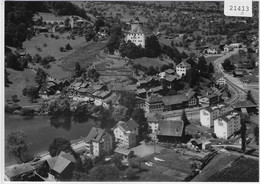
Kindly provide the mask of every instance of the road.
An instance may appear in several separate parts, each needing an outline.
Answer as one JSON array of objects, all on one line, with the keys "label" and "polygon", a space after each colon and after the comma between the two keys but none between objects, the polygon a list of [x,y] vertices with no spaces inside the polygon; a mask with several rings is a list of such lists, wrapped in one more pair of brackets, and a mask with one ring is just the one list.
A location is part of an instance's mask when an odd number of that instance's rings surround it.
[{"label": "road", "polygon": [[234,95],[231,99],[227,100],[226,102],[230,104],[237,103],[235,102],[240,101],[245,100],[245,98],[247,91],[244,86],[244,85],[239,79],[234,77],[231,75],[225,73],[223,69],[221,64],[223,63],[225,59],[227,59],[233,55],[238,54],[239,49],[235,49],[235,50],[226,54],[219,58],[214,61],[215,68],[219,73],[223,74],[223,76],[226,80],[227,83],[230,88],[231,89],[233,90],[235,94]]}]

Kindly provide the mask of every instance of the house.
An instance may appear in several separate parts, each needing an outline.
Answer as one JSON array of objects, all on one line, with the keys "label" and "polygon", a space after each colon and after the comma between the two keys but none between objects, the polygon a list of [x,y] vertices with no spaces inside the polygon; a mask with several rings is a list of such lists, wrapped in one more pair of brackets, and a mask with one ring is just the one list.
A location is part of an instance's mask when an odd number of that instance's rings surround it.
[{"label": "house", "polygon": [[198,101],[195,95],[195,92],[186,92],[188,93],[178,95],[168,96],[164,96],[162,99],[164,106],[164,111],[169,111],[174,110],[187,108],[192,107],[194,107],[198,105]]},{"label": "house", "polygon": [[162,100],[162,96],[157,94],[150,94],[152,95],[148,97],[145,102],[145,111],[147,112],[154,113],[159,112],[163,112],[164,108],[164,105]]},{"label": "house", "polygon": [[127,34],[125,40],[126,42],[130,41],[134,43],[134,44],[138,46],[141,45],[142,48],[145,48],[145,35],[142,29],[142,27],[143,23],[140,22],[138,17],[136,17],[134,21],[130,22],[131,28],[131,29]]},{"label": "house", "polygon": [[165,118],[161,115],[162,114],[156,113],[154,114],[148,114],[146,118],[147,118],[148,128],[151,133],[157,133],[159,126],[159,122],[163,119]]},{"label": "house", "polygon": [[131,119],[125,122],[123,121],[119,121],[113,129],[113,130],[115,137],[115,141],[119,143],[119,147],[125,147],[130,148],[136,146],[137,144],[139,133],[139,125],[133,120]]},{"label": "house", "polygon": [[186,73],[191,67],[192,66],[185,61],[182,61],[181,63],[176,66],[176,73],[181,77],[185,75],[186,75]]},{"label": "house", "polygon": [[226,45],[224,47],[224,52],[230,52],[234,50],[234,48],[230,46]]},{"label": "house", "polygon": [[236,132],[240,130],[241,127],[240,120],[241,122],[240,113],[234,110],[233,110],[219,117],[214,120],[214,132],[218,138],[228,139],[231,136]]},{"label": "house", "polygon": [[99,156],[101,152],[107,154],[111,152],[112,151],[112,147],[113,143],[112,136],[109,134],[103,129],[92,127],[92,128],[88,135],[84,140],[87,144],[86,148],[91,154],[95,156]]},{"label": "house", "polygon": [[180,143],[182,142],[185,135],[185,129],[184,122],[182,121],[163,120],[161,120],[159,124],[159,126],[157,134],[157,140],[160,142],[167,142]]},{"label": "house", "polygon": [[238,48],[242,47],[242,43],[231,43],[229,46],[233,48]]},{"label": "house", "polygon": [[213,46],[209,47],[209,48],[205,50],[206,54],[218,54],[219,52],[219,48],[216,46]]},{"label": "house", "polygon": [[205,99],[207,104],[209,104],[209,106],[219,103],[222,99],[221,99],[219,95],[218,97],[218,95],[213,93],[213,94],[208,95],[203,98]]},{"label": "house", "polygon": [[176,72],[172,69],[168,69],[163,72],[161,72],[158,74],[161,79],[165,78],[167,75],[174,75],[175,73]]},{"label": "house", "polygon": [[50,95],[54,95],[59,89],[59,85],[56,83],[52,81],[47,81],[49,82],[46,82],[40,85],[39,88],[39,96],[43,97],[47,96],[46,97]]},{"label": "house", "polygon": [[221,85],[225,85],[226,83],[226,79],[224,77],[220,77],[216,80],[216,84]]},{"label": "house", "polygon": [[226,113],[227,112],[232,110],[232,108],[227,105],[228,104],[222,103],[217,105],[207,107],[205,108],[200,110],[200,121],[202,126],[210,128],[214,125],[214,119],[215,119],[220,116]]},{"label": "house", "polygon": [[36,168],[35,167],[30,164],[32,163],[23,163],[21,164],[17,164],[9,166],[5,168],[5,176],[8,181],[21,181],[23,180],[23,176],[28,175],[34,174],[32,173],[34,172]]},{"label": "house", "polygon": [[233,72],[233,76],[236,77],[243,77],[244,76],[243,71],[234,70],[236,71]]},{"label": "house", "polygon": [[72,178],[72,173],[74,169],[74,166],[76,161],[73,155],[69,153],[66,153],[62,151],[58,156],[52,157],[46,161],[49,169],[49,174],[53,176],[57,179],[59,180],[63,180],[70,179],[71,176]]},{"label": "house", "polygon": [[134,157],[134,152],[128,149],[122,147],[118,147],[113,151],[116,153],[122,156],[124,160],[125,159],[128,159],[132,157],[133,155]]}]

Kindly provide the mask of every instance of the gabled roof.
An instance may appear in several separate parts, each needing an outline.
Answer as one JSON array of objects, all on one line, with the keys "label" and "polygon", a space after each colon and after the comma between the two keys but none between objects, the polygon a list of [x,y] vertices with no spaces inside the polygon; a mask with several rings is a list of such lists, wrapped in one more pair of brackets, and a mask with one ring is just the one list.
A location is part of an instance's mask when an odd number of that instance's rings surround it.
[{"label": "gabled roof", "polygon": [[178,77],[173,75],[169,75],[165,77],[165,80],[170,81],[168,82],[172,82],[177,79],[178,79]]},{"label": "gabled roof", "polygon": [[228,123],[231,119],[232,117],[233,119],[236,115],[240,115],[241,114],[237,111],[235,110],[231,110],[233,111],[230,111],[217,118],[214,119],[222,119],[226,122]]},{"label": "gabled roof", "polygon": [[34,169],[35,171],[35,167],[28,163],[24,163],[22,164],[18,164],[6,167],[5,170],[5,175],[6,175],[11,178],[13,177],[20,176],[22,174],[33,171]]},{"label": "gabled roof", "polygon": [[163,103],[166,105],[171,105],[178,104],[188,101],[194,96],[194,92],[190,92],[190,93],[187,94],[189,95],[184,94],[169,96],[164,96],[162,99]]},{"label": "gabled roof", "polygon": [[183,121],[177,121],[167,120],[163,120],[159,122],[159,130],[157,135],[169,136],[180,137],[183,135],[184,125]]},{"label": "gabled roof", "polygon": [[178,67],[191,67],[191,65],[185,61],[183,61],[176,66]]},{"label": "gabled roof", "polygon": [[160,95],[151,95],[151,96],[147,98],[147,101],[150,103],[162,102],[162,98],[164,98]]},{"label": "gabled roof", "polygon": [[143,31],[140,24],[138,24],[134,29],[129,31],[130,34],[143,34]]},{"label": "gabled roof", "polygon": [[234,108],[246,108],[253,107],[257,107],[257,105],[256,105],[252,102],[249,100],[245,100],[247,101],[239,101],[233,105],[231,106]]},{"label": "gabled roof", "polygon": [[125,122],[123,121],[119,121],[116,126],[119,126],[124,132],[128,131],[132,131],[131,130],[139,127],[139,123],[138,125],[135,120],[131,119]]},{"label": "gabled roof", "polygon": [[100,141],[100,140],[105,133],[105,130],[103,129],[92,127],[92,128],[85,140],[87,142],[94,141],[98,141],[96,142]]},{"label": "gabled roof", "polygon": [[67,168],[70,163],[75,163],[76,161],[74,157],[74,156],[69,153],[62,152],[58,155],[60,156],[53,157],[47,160],[47,162],[49,165],[50,169],[54,170],[55,171],[60,174]]},{"label": "gabled roof", "polygon": [[167,72],[165,73],[172,74],[176,72],[172,69],[168,69],[164,71]]},{"label": "gabled roof", "polygon": [[153,114],[149,114],[147,117],[147,122],[158,122],[163,119],[163,116],[160,114],[157,113]]},{"label": "gabled roof", "polygon": [[127,156],[129,156],[131,152],[134,152],[130,150],[125,148],[119,147],[117,147],[114,152],[117,153]]}]

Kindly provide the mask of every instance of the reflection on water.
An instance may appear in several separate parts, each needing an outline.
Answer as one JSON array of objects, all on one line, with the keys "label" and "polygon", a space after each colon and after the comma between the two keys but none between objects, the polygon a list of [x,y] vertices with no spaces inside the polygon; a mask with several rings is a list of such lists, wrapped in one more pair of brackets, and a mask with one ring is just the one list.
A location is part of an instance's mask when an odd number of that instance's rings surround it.
[{"label": "reflection on water", "polygon": [[[50,117],[46,116],[23,117],[18,115],[9,114],[5,114],[5,140],[9,134],[14,131],[19,131],[23,132],[26,137],[26,141],[30,142],[28,151],[30,155],[36,156],[39,154],[48,150],[48,147],[54,138],[59,137],[65,137],[70,140],[76,139],[87,136],[93,126],[99,127],[99,122],[97,122],[92,119],[88,119],[87,121],[80,122],[73,121],[71,116],[59,119],[50,119]],[[8,149],[5,149],[5,161],[6,165],[10,165],[16,163],[16,161],[13,155],[8,153]]]}]

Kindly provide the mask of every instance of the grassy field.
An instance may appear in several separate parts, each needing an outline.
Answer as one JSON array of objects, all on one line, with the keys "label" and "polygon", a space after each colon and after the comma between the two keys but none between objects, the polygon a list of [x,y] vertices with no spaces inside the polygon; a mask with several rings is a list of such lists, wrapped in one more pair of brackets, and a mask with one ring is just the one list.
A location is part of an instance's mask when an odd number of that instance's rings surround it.
[{"label": "grassy field", "polygon": [[231,155],[225,153],[221,153],[217,155],[209,162],[209,164],[205,166],[201,173],[195,177],[192,181],[195,182],[201,182],[208,181],[208,177],[209,178],[229,164],[232,164],[235,160],[239,158],[239,156]]},{"label": "grassy field", "polygon": [[156,67],[154,68],[159,67],[159,70],[162,65],[169,64],[169,62],[165,60],[161,60],[160,58],[153,58],[141,57],[143,58],[139,58],[134,60],[134,64],[139,64],[148,68],[151,66]]},{"label": "grassy field", "polygon": [[213,62],[217,59],[221,57],[222,56],[210,56],[205,58],[208,64],[210,63],[215,64]]},{"label": "grassy field", "polygon": [[[186,158],[180,154],[166,149],[165,149],[161,151],[161,153],[154,155],[154,154],[144,158],[144,159],[148,160],[153,163],[153,167],[147,167],[146,165],[147,170],[146,172],[142,172],[138,174],[139,178],[139,181],[179,181],[181,180],[177,178],[183,175],[187,176],[192,173],[189,162]],[[154,156],[158,157],[158,158],[166,160],[166,162],[162,162],[154,161]]]},{"label": "grassy field", "polygon": [[17,103],[20,105],[32,105],[32,104],[28,98],[23,96],[22,92],[25,87],[33,85],[37,85],[36,84],[34,80],[35,73],[29,69],[25,69],[24,71],[18,71],[11,69],[8,68],[6,69],[9,74],[10,74],[8,77],[12,84],[9,84],[9,87],[5,87],[5,100],[10,99],[13,95],[17,95],[19,100],[21,100]]},{"label": "grassy field", "polygon": [[259,164],[257,160],[246,158],[240,158],[239,160],[232,164],[232,166],[220,171],[213,175],[208,179],[208,181],[221,182],[228,182],[258,182],[259,180]]},{"label": "grassy field", "polygon": [[77,49],[76,51],[65,57],[61,66],[66,70],[72,71],[75,67],[75,63],[79,62],[79,63],[81,66],[83,68],[91,64],[96,61],[96,55],[106,44],[106,42],[91,42],[93,41],[89,42],[85,45]]}]

